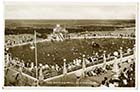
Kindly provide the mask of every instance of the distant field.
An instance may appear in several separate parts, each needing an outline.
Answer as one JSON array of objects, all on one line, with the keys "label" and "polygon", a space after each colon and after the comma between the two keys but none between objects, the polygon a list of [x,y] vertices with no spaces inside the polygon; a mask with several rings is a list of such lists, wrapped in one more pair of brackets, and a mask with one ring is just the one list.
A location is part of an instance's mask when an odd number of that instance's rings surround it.
[{"label": "distant field", "polygon": [[57,24],[59,24],[67,26],[71,27],[69,26],[82,25],[100,25],[98,24],[103,25],[119,25],[128,24],[126,25],[131,24],[135,24],[135,20],[86,20],[82,19],[84,20],[5,20],[5,25],[6,27],[10,27],[25,26],[33,26],[44,27],[49,26],[47,27],[52,27]]},{"label": "distant field", "polygon": [[67,29],[69,33],[81,32],[90,31],[119,31],[120,28],[126,28],[135,27],[135,20],[5,20],[5,32],[6,36],[8,34],[24,34],[28,33],[29,34],[33,34],[34,30],[35,30],[40,33],[44,34],[45,33],[49,34],[53,32],[53,28],[57,25],[55,24],[59,24],[63,27]]},{"label": "distant field", "polygon": [[[61,42],[47,42],[37,43],[38,55],[38,63],[49,64],[56,64],[62,65],[63,63],[63,59],[66,58],[67,60],[67,62],[71,62],[73,59],[77,58],[81,58],[83,53],[87,55],[92,56],[96,53],[94,52],[99,52],[99,54],[102,54],[105,49],[107,52],[108,53],[113,53],[115,51],[119,51],[117,50],[121,47],[123,47],[123,51],[127,51],[126,50],[127,47],[132,48],[135,43],[135,40],[133,39],[121,39],[105,38],[107,39],[102,38],[98,39],[97,38],[95,39],[90,39],[72,40],[68,40]],[[10,53],[11,51],[12,57],[18,57],[20,59],[25,61],[26,62],[34,62],[34,50],[32,50],[30,49],[31,45],[29,43],[28,45],[18,46],[9,49]],[[93,40],[96,45],[97,46],[93,46],[92,44]]]}]

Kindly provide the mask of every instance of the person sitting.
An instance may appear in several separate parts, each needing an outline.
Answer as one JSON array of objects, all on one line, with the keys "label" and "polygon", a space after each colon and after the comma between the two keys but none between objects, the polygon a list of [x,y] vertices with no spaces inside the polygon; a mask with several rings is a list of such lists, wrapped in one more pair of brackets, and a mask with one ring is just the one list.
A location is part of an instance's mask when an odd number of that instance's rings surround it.
[{"label": "person sitting", "polygon": [[109,87],[115,87],[111,78],[109,81]]},{"label": "person sitting", "polygon": [[104,88],[108,87],[105,85],[105,81],[102,81],[101,84],[100,88],[101,87],[106,87]]}]

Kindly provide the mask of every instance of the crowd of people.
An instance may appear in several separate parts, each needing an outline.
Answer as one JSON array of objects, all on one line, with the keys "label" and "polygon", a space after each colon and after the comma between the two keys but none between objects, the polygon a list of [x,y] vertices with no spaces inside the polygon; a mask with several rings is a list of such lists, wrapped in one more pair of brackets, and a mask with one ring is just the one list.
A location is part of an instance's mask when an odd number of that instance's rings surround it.
[{"label": "crowd of people", "polygon": [[33,35],[29,34],[21,34],[17,35],[6,35],[5,38],[5,45],[6,47],[11,46],[18,45],[16,44],[21,44],[29,42],[32,42],[33,40]]},{"label": "crowd of people", "polygon": [[[91,32],[77,33],[68,33],[66,34],[70,37],[68,38],[74,39],[72,38],[77,38],[81,37],[85,38],[100,37],[98,36],[104,37],[102,36],[107,37],[105,36],[110,37],[119,37],[117,38],[126,37],[130,37],[134,38],[135,37],[135,33],[134,31],[130,31],[129,29],[129,31],[123,30],[124,31],[120,30],[122,31],[118,33],[118,31],[112,31],[114,32],[106,31],[104,32],[100,31],[102,32],[98,31]],[[17,35],[6,35],[5,38],[5,45],[7,46],[11,46],[19,44],[27,43],[28,42],[32,42],[33,40],[34,39],[32,34],[19,34]],[[48,33],[48,35],[48,41],[50,38]],[[65,34],[64,36],[66,36]]]},{"label": "crowd of people", "polygon": [[74,34],[76,33],[70,33],[70,37],[73,38],[78,37],[76,38],[81,37],[87,38],[96,37],[101,37],[99,36],[104,37],[113,37],[111,38],[116,37],[114,38],[118,37],[119,38],[124,37],[128,37],[132,38],[130,37],[134,38],[135,37],[135,33],[134,29],[128,29],[130,28],[126,29],[128,28],[124,29],[125,28],[121,29],[120,29],[116,31],[97,31],[91,32],[85,31],[87,32],[80,33]]},{"label": "crowd of people", "polygon": [[[128,60],[122,63],[122,65],[119,64],[121,63],[118,63],[119,71],[118,70],[119,74],[118,72],[117,77],[115,75],[117,74],[113,72],[111,72],[110,76],[106,77],[108,76],[103,77],[103,79],[101,78],[102,81],[101,81],[99,86],[102,87],[106,88],[109,87],[135,87],[135,62],[132,58],[132,60],[128,62]],[[102,75],[108,74],[109,76],[108,71],[112,71],[113,69],[113,64],[107,64],[105,68],[101,67],[96,67],[93,69],[87,72],[87,76],[92,77],[92,76],[99,77],[104,76]]]},{"label": "crowd of people", "polygon": [[[63,74],[63,71],[65,67],[66,67],[67,70],[65,71],[70,72],[75,71],[82,68],[82,64],[84,59],[85,61],[86,67],[92,66],[101,63],[103,63],[103,55],[99,55],[99,52],[97,52],[96,51],[95,56],[92,56],[86,55],[86,57],[82,57],[74,59],[70,62],[66,62],[66,66],[63,65],[64,64],[56,64],[58,63],[51,65],[53,64],[44,64],[40,63],[36,65],[35,66],[35,62],[29,62],[22,60],[21,60],[17,57],[12,57],[12,55],[8,52],[5,51],[6,63],[6,67],[12,67],[12,69],[15,69],[31,76],[38,79],[42,75],[44,80],[45,79],[49,78]],[[125,86],[126,87],[128,86],[133,87],[135,82],[135,65],[134,63],[130,65],[130,68],[125,68],[120,74],[117,81],[113,79],[109,79],[105,77],[101,84],[101,86],[110,87],[112,86],[121,87]],[[31,42],[34,40],[33,35],[27,34],[21,34],[19,35],[7,35],[5,39],[6,39],[5,42],[6,47],[11,46],[13,46],[17,44],[21,44],[29,42]],[[105,73],[110,70],[112,70],[113,64],[109,65],[106,65],[106,69],[100,68],[102,67],[96,67],[94,70],[87,72],[88,77],[89,76],[99,76]],[[92,36],[107,36],[130,37],[134,37],[131,35],[113,34],[109,33],[110,34],[94,34],[96,33],[90,34],[85,34],[87,33],[80,35],[75,35],[73,36],[80,37],[84,37],[84,38]],[[106,60],[107,62],[113,59],[114,59],[113,54],[109,53],[107,53],[106,56]],[[71,50],[72,53],[76,55],[78,49],[77,49],[73,47]],[[130,52],[132,51],[133,53],[133,50],[130,50],[130,47],[127,51],[126,55],[130,55],[129,50]],[[99,47],[98,44],[94,43],[91,46],[96,45],[95,47]],[[48,58],[50,55],[51,54],[47,54]],[[110,48],[113,48],[113,46],[110,46]],[[83,49],[82,45],[81,48]],[[53,57],[55,58],[54,55]],[[120,57],[119,55],[118,57]]]},{"label": "crowd of people", "polygon": [[[83,54],[83,58],[77,58],[72,61],[74,62],[66,62],[66,66],[62,65],[54,64],[55,65],[50,65],[46,63],[47,64],[42,64],[40,63],[36,66],[34,62],[29,62],[25,63],[24,61],[19,59],[16,57],[17,58],[12,58],[8,52],[5,54],[6,60],[8,67],[10,66],[14,67],[13,66],[17,69],[22,68],[22,72],[31,76],[35,78],[37,77],[35,72],[39,72],[38,73],[37,75],[39,75],[43,75],[43,79],[45,79],[56,76],[63,74],[63,71],[64,67],[68,68],[67,69],[67,72],[70,72],[75,71],[82,68],[82,63],[84,59],[86,66],[87,67],[91,66],[101,63],[103,63],[104,59],[103,61],[103,55],[99,56],[97,53],[96,56],[92,56],[84,57],[84,56]],[[90,76],[95,75],[99,75],[106,72],[104,69],[100,68],[97,67],[95,70],[88,72],[89,77]],[[107,56],[106,59],[107,62],[111,60],[111,58],[114,59],[114,57],[109,55],[105,55]],[[111,66],[107,65],[106,68],[106,70],[111,70],[112,68]],[[128,52],[126,53],[124,54],[131,54]],[[38,78],[40,77],[38,76],[38,77]]]},{"label": "crowd of people", "polygon": [[135,62],[131,61],[134,63],[128,63],[127,61],[127,65],[129,66],[125,66],[122,70],[122,72],[121,70],[117,78],[114,78],[113,76],[110,78],[104,77],[103,81],[102,81],[100,86],[103,87],[135,87]]}]

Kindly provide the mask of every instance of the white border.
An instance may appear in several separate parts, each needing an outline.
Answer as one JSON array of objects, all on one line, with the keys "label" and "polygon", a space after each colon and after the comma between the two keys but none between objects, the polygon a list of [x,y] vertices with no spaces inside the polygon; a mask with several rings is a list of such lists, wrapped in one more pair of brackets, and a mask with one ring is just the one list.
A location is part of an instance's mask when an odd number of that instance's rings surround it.
[{"label": "white border", "polygon": [[[10,89],[9,87],[7,91],[7,88],[4,88],[4,91],[9,92],[17,92],[22,91],[20,92],[29,91],[27,92],[31,91],[31,90],[36,92],[41,91],[46,91],[46,90],[48,91],[53,89],[54,91],[58,91],[58,90],[62,92],[63,91],[65,91],[71,89],[71,91],[74,90],[80,90],[81,92],[84,91],[88,90],[89,91],[93,91],[93,89],[97,91],[98,89],[99,92],[103,90],[99,90],[100,89],[102,88],[97,88],[85,87],[87,88],[81,87],[68,87],[70,88],[62,87],[43,87],[39,88],[33,87],[21,87],[23,88],[17,87],[10,87]],[[3,55],[4,51],[4,9],[3,11],[4,7],[4,1],[0,0],[0,13],[1,11],[0,16],[0,40],[1,38],[0,43],[0,64],[2,68],[0,68],[1,69],[3,70],[0,70],[0,78],[1,82],[0,83],[1,87],[0,92],[1,92],[4,82],[3,83],[4,79],[3,77],[4,71],[3,72],[4,68],[3,69],[4,62],[2,62],[4,59],[4,53]],[[123,92],[124,90],[129,91],[138,91],[139,87],[138,89],[139,84],[138,81],[140,82],[140,81],[138,76],[140,76],[139,74],[140,74],[138,70],[140,69],[139,60],[140,60],[139,55],[140,49],[138,48],[140,44],[139,41],[140,40],[139,33],[140,33],[139,30],[139,16],[140,11],[138,8],[137,14],[136,21],[137,19],[136,24],[136,44],[137,48],[136,49],[137,57],[136,61],[137,59],[136,71],[137,71],[136,82],[137,80],[136,84],[136,90],[132,90],[134,89],[135,89],[135,88],[129,89],[131,88],[120,88],[117,90],[115,91],[121,91]],[[19,0],[22,1],[34,1],[39,2],[43,1],[56,2],[60,1],[58,2],[139,2],[139,0],[113,0],[115,1],[109,0],[93,0],[95,1],[87,0],[66,0],[68,1],[64,0]],[[115,90],[113,89],[107,88],[109,89],[104,90],[105,91],[110,91]],[[18,0],[4,0],[7,1],[20,1]],[[114,88],[116,89],[118,88]],[[139,6],[138,7],[139,9]]]}]

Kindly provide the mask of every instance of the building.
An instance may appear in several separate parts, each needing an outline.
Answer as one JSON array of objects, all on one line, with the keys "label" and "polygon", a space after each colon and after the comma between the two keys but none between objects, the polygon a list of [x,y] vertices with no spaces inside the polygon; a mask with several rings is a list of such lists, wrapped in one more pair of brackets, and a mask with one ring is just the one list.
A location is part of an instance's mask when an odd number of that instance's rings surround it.
[{"label": "building", "polygon": [[58,23],[55,28],[53,30],[52,36],[52,40],[57,41],[65,41],[63,40],[67,39],[67,35],[68,31],[63,27],[61,27]]}]

